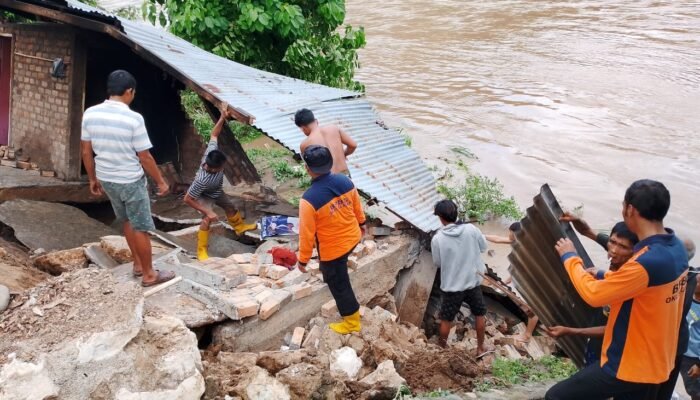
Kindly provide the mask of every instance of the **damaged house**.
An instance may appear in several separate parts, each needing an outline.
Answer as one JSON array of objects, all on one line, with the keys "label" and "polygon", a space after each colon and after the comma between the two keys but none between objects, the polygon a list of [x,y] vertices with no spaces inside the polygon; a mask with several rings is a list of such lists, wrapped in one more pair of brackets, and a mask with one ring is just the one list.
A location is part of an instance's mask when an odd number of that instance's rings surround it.
[{"label": "damaged house", "polygon": [[[229,104],[239,122],[253,125],[285,147],[296,152],[303,137],[293,122],[293,112],[302,107],[311,108],[322,123],[339,125],[352,134],[362,146],[347,160],[354,182],[364,196],[381,202],[391,211],[425,233],[439,228],[439,221],[430,211],[438,197],[433,176],[416,152],[405,146],[403,139],[396,131],[385,127],[372,107],[360,93],[318,85],[254,69],[214,55],[166,32],[145,23],[126,20],[73,0],[0,0],[0,8],[33,19],[30,23],[0,23],[0,40],[2,44],[0,86],[9,88],[0,104],[0,142],[21,151],[38,169],[55,171],[58,177],[67,181],[85,180],[80,158],[80,126],[83,110],[106,99],[104,82],[109,72],[120,68],[130,70],[139,81],[138,94],[132,108],[144,115],[153,148],[152,153],[159,164],[172,162],[186,183],[198,166],[201,142],[181,109],[178,92],[186,87],[192,89],[202,97],[211,110],[223,100]],[[221,142],[222,150],[230,156],[225,172],[230,183],[260,181],[259,175],[232,134],[224,134]]]}]

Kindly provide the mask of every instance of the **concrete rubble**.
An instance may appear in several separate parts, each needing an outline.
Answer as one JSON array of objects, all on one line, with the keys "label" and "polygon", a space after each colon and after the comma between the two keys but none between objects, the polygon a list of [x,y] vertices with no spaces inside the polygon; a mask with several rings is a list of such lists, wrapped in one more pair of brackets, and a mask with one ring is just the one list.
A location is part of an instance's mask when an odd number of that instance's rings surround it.
[{"label": "concrete rubble", "polygon": [[[265,241],[257,248],[241,246],[248,251],[231,253],[227,249],[203,262],[195,261],[184,247],[176,244],[194,229],[152,236],[154,268],[173,271],[183,280],[147,298],[132,273],[132,256],[124,238],[116,235],[101,236],[74,247],[46,252],[40,248],[30,257],[0,241],[0,266],[6,262],[40,275],[33,280],[20,276],[27,286],[0,287],[0,398],[189,399],[294,399],[324,398],[393,399],[403,384],[420,393],[439,388],[466,393],[474,390],[474,380],[485,374],[493,358],[479,361],[473,359],[476,343],[472,314],[465,307],[458,315],[448,349],[439,348],[434,337],[436,309],[433,286],[436,271],[417,237],[378,227],[372,230],[374,238],[366,240],[353,251],[350,278],[361,306],[362,331],[342,337],[327,327],[340,317],[327,285],[323,283],[316,258],[309,264],[307,273],[274,264],[269,250],[278,246],[298,251],[295,237]],[[556,351],[552,340],[539,336],[523,345],[512,338],[524,329],[519,312],[514,314],[493,303],[487,316],[487,342],[498,349],[497,356],[513,359],[538,358]]]},{"label": "concrete rubble", "polygon": [[[17,399],[55,397],[60,398],[126,399],[198,399],[204,391],[201,360],[195,335],[179,320],[165,315],[145,314],[140,287],[132,283],[118,283],[109,272],[95,269],[84,269],[52,278],[14,299],[9,310],[0,317],[0,329],[3,339],[0,343],[0,398]],[[27,398],[27,387],[41,392]]]}]

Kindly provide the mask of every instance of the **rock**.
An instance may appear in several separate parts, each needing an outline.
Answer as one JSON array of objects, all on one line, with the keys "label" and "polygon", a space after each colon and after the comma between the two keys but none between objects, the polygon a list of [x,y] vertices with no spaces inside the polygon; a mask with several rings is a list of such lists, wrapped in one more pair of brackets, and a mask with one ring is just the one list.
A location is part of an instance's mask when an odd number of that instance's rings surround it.
[{"label": "rock", "polygon": [[333,351],[330,356],[330,370],[332,375],[340,379],[346,378],[352,380],[354,380],[362,367],[362,360],[357,355],[354,349],[348,347],[344,347]]},{"label": "rock", "polygon": [[292,399],[304,400],[313,398],[313,394],[319,390],[323,382],[323,372],[317,367],[311,364],[305,363],[299,363],[291,366],[280,371],[276,376],[279,381],[289,387]]},{"label": "rock", "polygon": [[238,386],[244,388],[243,393],[248,400],[290,400],[291,398],[288,387],[269,375],[268,372],[261,368],[257,367],[253,367],[247,379],[243,380]]},{"label": "rock", "polygon": [[59,275],[65,272],[88,267],[88,259],[85,254],[83,247],[66,250],[56,251],[37,257],[34,261],[34,266],[38,269],[53,275]]},{"label": "rock", "polygon": [[364,247],[363,254],[364,256],[368,256],[373,254],[377,249],[377,245],[375,241],[370,240],[366,240],[364,243],[365,249]]},{"label": "rock", "polygon": [[406,380],[399,375],[396,371],[392,360],[388,360],[379,364],[376,370],[361,380],[360,382],[372,385],[376,385],[378,384],[385,387],[389,387],[397,389],[406,384]]},{"label": "rock", "polygon": [[317,349],[319,345],[322,331],[321,326],[313,325],[310,329],[306,337],[302,343],[302,348],[312,348]]},{"label": "rock", "polygon": [[9,289],[5,286],[4,285],[0,285],[0,313],[2,313],[9,306],[10,300],[10,293]]},{"label": "rock", "polygon": [[45,363],[43,360],[36,364],[27,362],[23,362],[12,357],[11,362],[3,366],[2,370],[0,370],[0,394],[4,400],[46,399],[58,396],[59,392],[59,388],[50,377],[45,368]]},{"label": "rock", "polygon": [[121,264],[128,263],[132,261],[132,254],[129,248],[125,238],[122,236],[111,235],[113,236],[108,236],[102,237],[100,243],[103,250],[111,257],[116,261]]},{"label": "rock", "polygon": [[284,369],[294,364],[300,363],[306,355],[306,351],[290,351],[286,352],[280,351],[267,351],[259,353],[256,364],[273,374],[277,374],[280,370]]},{"label": "rock", "polygon": [[319,350],[323,353],[328,354],[343,347],[342,336],[327,327],[323,327],[323,332],[322,330],[319,346]]},{"label": "rock", "polygon": [[358,356],[362,356],[363,353],[365,349],[365,343],[363,339],[358,336],[354,335],[350,335],[347,341],[347,346],[348,346],[354,349]]}]

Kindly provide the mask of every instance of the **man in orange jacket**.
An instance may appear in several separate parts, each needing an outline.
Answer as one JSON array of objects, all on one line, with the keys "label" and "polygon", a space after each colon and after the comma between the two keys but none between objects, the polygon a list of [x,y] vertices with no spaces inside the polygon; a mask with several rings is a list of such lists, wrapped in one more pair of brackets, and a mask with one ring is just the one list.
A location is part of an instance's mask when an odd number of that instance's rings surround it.
[{"label": "man in orange jacket", "polygon": [[605,330],[600,364],[589,366],[551,388],[546,395],[546,400],[565,400],[626,399],[644,399],[657,390],[660,383],[665,382],[674,366],[688,272],[688,257],[683,244],[670,229],[664,228],[663,221],[670,206],[670,194],[662,183],[650,180],[640,180],[633,183],[625,193],[622,212],[625,224],[641,240],[634,247],[635,254],[616,271],[608,271],[602,280],[598,280],[587,272],[571,241],[567,239],[560,239],[555,247],[577,292],[592,308],[610,304],[610,314]]},{"label": "man in orange jacket", "polygon": [[359,243],[362,237],[362,226],[365,222],[365,217],[358,192],[349,178],[341,174],[332,174],[331,170],[334,161],[329,148],[317,145],[309,145],[302,154],[308,171],[312,179],[312,186],[304,193],[299,206],[299,251],[298,264],[301,271],[306,272],[305,267],[312,255],[314,245],[317,246],[320,262],[320,270],[335,300],[339,313],[344,318],[342,322],[329,324],[330,328],[339,334],[347,334],[360,330],[359,304],[356,299],[348,275],[348,256]]}]

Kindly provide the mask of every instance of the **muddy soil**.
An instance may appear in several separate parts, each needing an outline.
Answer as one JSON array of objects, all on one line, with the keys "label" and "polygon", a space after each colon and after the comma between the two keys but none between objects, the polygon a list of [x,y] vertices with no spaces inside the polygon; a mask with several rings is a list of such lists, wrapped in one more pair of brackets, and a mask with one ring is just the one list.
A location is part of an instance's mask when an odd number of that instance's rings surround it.
[{"label": "muddy soil", "polygon": [[402,365],[396,371],[406,379],[408,386],[416,393],[428,392],[440,388],[446,390],[472,391],[474,378],[483,375],[483,368],[462,349],[456,348],[451,348],[444,350],[427,349],[414,354]]}]

